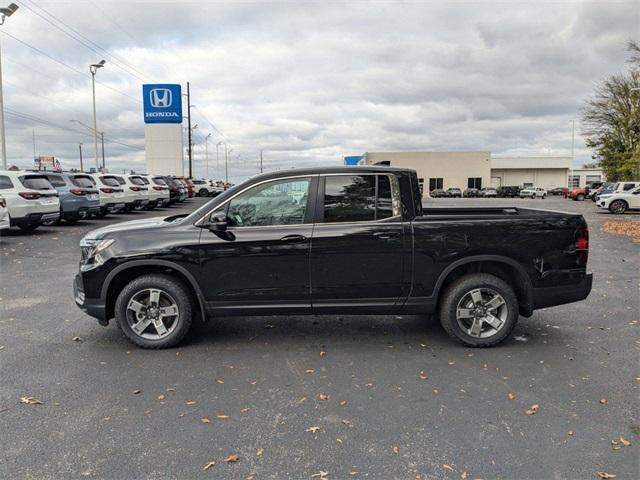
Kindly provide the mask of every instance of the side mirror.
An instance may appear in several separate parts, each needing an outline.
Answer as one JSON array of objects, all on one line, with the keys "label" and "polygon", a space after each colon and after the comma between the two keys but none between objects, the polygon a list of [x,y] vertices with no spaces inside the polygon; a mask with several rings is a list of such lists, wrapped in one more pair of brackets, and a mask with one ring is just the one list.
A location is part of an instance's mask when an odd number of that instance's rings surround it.
[{"label": "side mirror", "polygon": [[227,216],[223,213],[219,212],[212,215],[209,222],[205,223],[203,226],[212,232],[226,232],[228,225]]}]

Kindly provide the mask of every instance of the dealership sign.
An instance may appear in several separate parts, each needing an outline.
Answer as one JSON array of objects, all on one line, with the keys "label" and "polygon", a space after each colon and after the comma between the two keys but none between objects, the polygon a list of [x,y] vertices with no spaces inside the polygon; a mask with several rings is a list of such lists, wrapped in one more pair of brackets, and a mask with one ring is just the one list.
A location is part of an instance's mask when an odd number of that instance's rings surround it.
[{"label": "dealership sign", "polygon": [[182,104],[181,85],[177,84],[148,84],[143,86],[144,123],[182,123]]}]

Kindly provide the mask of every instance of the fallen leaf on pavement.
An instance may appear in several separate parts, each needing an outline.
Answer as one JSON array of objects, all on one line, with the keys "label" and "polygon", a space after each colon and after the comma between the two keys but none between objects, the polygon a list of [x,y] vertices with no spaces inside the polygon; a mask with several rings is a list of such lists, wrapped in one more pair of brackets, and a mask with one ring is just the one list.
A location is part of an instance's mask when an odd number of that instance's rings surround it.
[{"label": "fallen leaf on pavement", "polygon": [[322,400],[329,400],[330,396],[328,394],[324,393],[320,393],[319,395],[319,399]]},{"label": "fallen leaf on pavement", "polygon": [[139,394],[142,392],[139,390],[134,390],[132,393],[135,395]]},{"label": "fallen leaf on pavement", "polygon": [[626,447],[631,445],[631,442],[627,440],[621,436],[619,440],[620,440],[620,444],[621,443]]},{"label": "fallen leaf on pavement", "polygon": [[449,466],[451,465],[443,464],[443,468],[450,471],[454,471],[453,467]]},{"label": "fallen leaf on pavement", "polygon": [[75,336],[77,337],[73,337],[72,340],[72,341],[79,342],[81,341],[81,337]]},{"label": "fallen leaf on pavement", "polygon": [[261,456],[263,454],[264,450],[263,448],[258,448],[256,452],[257,457],[258,456]]},{"label": "fallen leaf on pavement", "polygon": [[607,479],[611,479],[616,478],[616,475],[605,472],[597,472],[597,474],[600,478],[605,480]]},{"label": "fallen leaf on pavement", "polygon": [[235,463],[239,461],[239,456],[235,454],[231,454],[225,458],[224,461],[227,463]]},{"label": "fallen leaf on pavement", "polygon": [[461,479],[464,480],[466,480],[468,477],[468,473],[465,471],[463,471],[461,475]]},{"label": "fallen leaf on pavement", "polygon": [[210,419],[207,417],[203,417],[202,419],[201,417],[201,422],[207,424],[211,423],[210,422]]},{"label": "fallen leaf on pavement", "polygon": [[34,405],[42,405],[45,403],[33,397],[23,396],[25,397],[20,397],[20,402],[22,403]]},{"label": "fallen leaf on pavement", "polygon": [[321,351],[320,354],[321,357],[326,355],[326,352],[325,351]]},{"label": "fallen leaf on pavement", "polygon": [[198,402],[194,401],[188,401],[187,400],[186,405],[194,405]]},{"label": "fallen leaf on pavement", "polygon": [[241,413],[245,413],[249,411],[251,409],[249,408],[244,408],[240,410]]},{"label": "fallen leaf on pavement", "polygon": [[423,371],[420,371],[420,373],[419,378],[423,380],[424,380],[428,379],[428,375]]},{"label": "fallen leaf on pavement", "polygon": [[393,446],[392,449],[394,454],[399,454],[399,447],[397,446]]},{"label": "fallen leaf on pavement", "polygon": [[312,374],[316,371],[313,369],[307,369],[306,368],[305,373],[310,374]]},{"label": "fallen leaf on pavement", "polygon": [[210,461],[204,466],[203,470],[205,471],[207,470],[216,464],[216,462],[214,461]]},{"label": "fallen leaf on pavement", "polygon": [[166,398],[164,394],[162,394],[158,396],[158,400],[165,400],[165,398]]},{"label": "fallen leaf on pavement", "polygon": [[515,394],[514,394],[510,392],[509,392],[507,396],[508,399],[510,400],[514,400],[516,398]]},{"label": "fallen leaf on pavement", "polygon": [[347,401],[345,400],[341,401],[340,404],[341,406],[345,406],[347,403]]},{"label": "fallen leaf on pavement", "polygon": [[320,427],[316,426],[313,426],[309,427],[304,431],[308,432],[315,433],[320,430]]},{"label": "fallen leaf on pavement", "polygon": [[224,381],[220,379],[218,379],[215,381],[219,384],[224,384]]},{"label": "fallen leaf on pavement", "polygon": [[607,403],[607,399],[603,398],[601,399],[600,399],[599,403],[601,404],[605,404]]},{"label": "fallen leaf on pavement", "polygon": [[318,477],[322,480],[324,480],[328,478],[328,471],[324,471],[320,470],[319,473],[318,473],[311,475],[312,478],[317,477]]},{"label": "fallen leaf on pavement", "polygon": [[220,419],[225,420],[223,419],[227,419],[230,417],[227,415],[217,415],[217,418]]},{"label": "fallen leaf on pavement", "polygon": [[537,404],[535,404],[531,406],[529,410],[526,411],[526,414],[530,416],[535,414],[537,413],[539,409],[539,405]]}]

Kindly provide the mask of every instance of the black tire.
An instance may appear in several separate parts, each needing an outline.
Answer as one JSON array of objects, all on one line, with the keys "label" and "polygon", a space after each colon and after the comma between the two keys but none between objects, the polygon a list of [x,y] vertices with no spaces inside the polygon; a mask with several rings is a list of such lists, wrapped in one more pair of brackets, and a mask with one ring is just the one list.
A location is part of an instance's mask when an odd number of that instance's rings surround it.
[{"label": "black tire", "polygon": [[628,205],[626,201],[622,200],[614,200],[609,206],[609,211],[614,214],[621,214],[625,213],[628,208]]},{"label": "black tire", "polygon": [[198,195],[201,197],[205,197],[208,196],[209,193],[207,189],[205,188],[203,188],[198,191]]},{"label": "black tire", "polygon": [[[154,274],[149,274],[138,277],[127,284],[118,295],[115,306],[115,317],[116,323],[123,334],[133,343],[140,347],[147,349],[159,349],[170,348],[181,342],[187,334],[191,326],[193,306],[187,289],[182,282],[166,275]],[[146,289],[158,289],[168,294],[177,306],[178,312],[175,328],[161,338],[157,339],[144,338],[133,330],[129,322],[127,307],[132,298]]]},{"label": "black tire", "polygon": [[584,196],[583,194],[579,194],[576,198],[577,201],[584,201]]},{"label": "black tire", "polygon": [[[503,280],[491,274],[479,273],[473,273],[461,277],[454,281],[447,287],[440,300],[439,311],[440,323],[449,336],[463,344],[470,347],[489,347],[497,345],[510,335],[517,322],[519,315],[519,303],[516,295],[512,288]],[[504,312],[501,326],[494,334],[482,338],[474,336],[460,326],[457,316],[458,304],[471,292],[478,289],[486,289],[497,293],[504,301]]]}]

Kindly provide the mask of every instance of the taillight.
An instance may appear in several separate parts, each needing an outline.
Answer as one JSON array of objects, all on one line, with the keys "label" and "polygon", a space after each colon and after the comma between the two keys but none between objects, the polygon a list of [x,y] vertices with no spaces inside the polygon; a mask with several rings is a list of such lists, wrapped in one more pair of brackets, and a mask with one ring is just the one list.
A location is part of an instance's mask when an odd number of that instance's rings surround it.
[{"label": "taillight", "polygon": [[162,191],[163,189],[162,187],[158,186],[153,186],[153,189],[157,191]]},{"label": "taillight", "polygon": [[42,196],[38,193],[32,192],[19,192],[18,195],[19,195],[23,198],[29,200],[35,200],[40,198]]},{"label": "taillight", "polygon": [[82,196],[87,194],[87,191],[77,188],[74,188],[70,189],[70,192],[75,195]]},{"label": "taillight", "polygon": [[578,255],[577,256],[576,263],[581,266],[585,266],[587,265],[589,249],[589,236],[588,227],[583,229],[579,229],[576,233],[575,248]]},{"label": "taillight", "polygon": [[141,191],[141,188],[136,186],[131,186],[130,188],[131,190],[136,192]]},{"label": "taillight", "polygon": [[110,188],[101,187],[100,190],[101,191],[104,193],[114,193],[114,189]]}]

